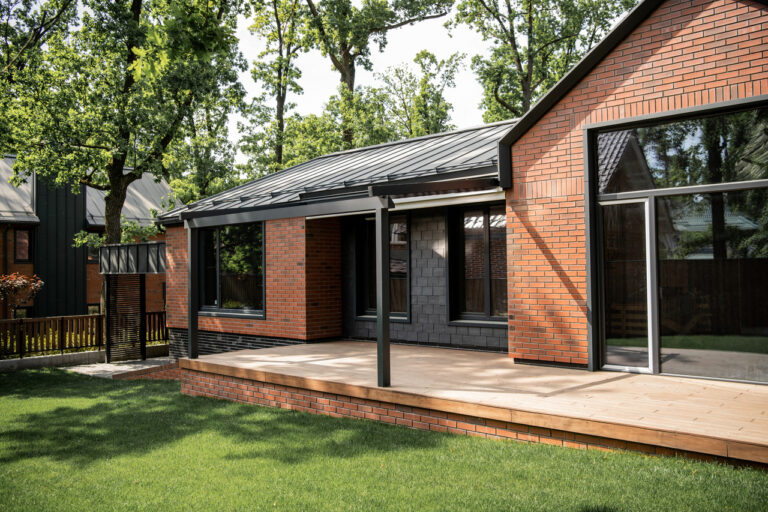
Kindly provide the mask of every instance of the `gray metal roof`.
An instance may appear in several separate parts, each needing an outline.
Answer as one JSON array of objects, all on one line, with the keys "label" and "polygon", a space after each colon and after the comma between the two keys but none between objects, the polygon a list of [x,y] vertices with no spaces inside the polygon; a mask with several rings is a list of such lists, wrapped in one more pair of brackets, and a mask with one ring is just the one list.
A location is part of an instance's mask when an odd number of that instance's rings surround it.
[{"label": "gray metal roof", "polygon": [[[32,179],[18,187],[13,186],[8,182],[12,174],[13,157],[5,157],[0,162],[0,223],[6,222],[21,223],[39,223],[39,219],[35,214]],[[158,182],[150,175],[146,174],[140,179],[135,181],[129,185],[122,213],[128,220],[137,222],[142,225],[149,225],[154,221],[149,210],[163,211],[163,207],[168,201],[172,194],[170,186],[163,180]],[[86,188],[86,220],[88,227],[104,227],[104,192],[90,188]]]},{"label": "gray metal roof", "polygon": [[444,176],[448,179],[460,172],[496,167],[499,141],[516,120],[511,120],[481,126],[334,153],[325,155],[174,210],[159,217],[164,220],[173,221],[182,211],[218,213],[223,210],[252,209],[300,201],[300,194],[322,192],[385,183],[396,183],[403,180]]},{"label": "gray metal roof", "polygon": [[[157,181],[151,174],[145,174],[139,179],[129,185],[125,201],[123,206],[122,213],[128,220],[137,222],[141,225],[149,225],[155,220],[151,215],[150,211],[154,209],[160,212],[164,210],[163,206],[167,204],[172,192],[170,187],[165,180]],[[87,187],[86,192],[86,221],[90,227],[97,227],[104,226],[105,222],[104,212],[105,206],[104,200],[105,192]]]},{"label": "gray metal roof", "polygon": [[0,160],[0,223],[39,223],[39,219],[35,214],[33,202],[32,184],[30,180],[18,187],[13,186],[9,181],[12,176],[12,166],[15,159],[12,157],[5,157]]}]

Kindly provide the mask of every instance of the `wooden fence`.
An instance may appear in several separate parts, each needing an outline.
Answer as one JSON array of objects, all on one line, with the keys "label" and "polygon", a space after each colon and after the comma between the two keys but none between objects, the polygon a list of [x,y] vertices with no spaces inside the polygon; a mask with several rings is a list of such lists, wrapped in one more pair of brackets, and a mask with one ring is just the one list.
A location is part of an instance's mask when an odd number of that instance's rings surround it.
[{"label": "wooden fence", "polygon": [[[0,358],[22,357],[34,355],[44,355],[52,353],[62,353],[85,350],[100,350],[104,345],[104,315],[86,315],[0,320]],[[167,341],[168,337],[165,322],[165,312],[149,312],[145,314],[147,343]]]}]

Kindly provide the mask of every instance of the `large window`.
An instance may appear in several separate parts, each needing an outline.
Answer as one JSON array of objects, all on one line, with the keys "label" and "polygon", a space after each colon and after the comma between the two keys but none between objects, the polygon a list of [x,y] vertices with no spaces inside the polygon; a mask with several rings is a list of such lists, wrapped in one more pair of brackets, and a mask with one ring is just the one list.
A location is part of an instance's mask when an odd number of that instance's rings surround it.
[{"label": "large window", "polygon": [[654,372],[768,382],[768,107],[651,124],[597,134],[596,141],[599,220],[601,224],[603,364],[645,368]]},{"label": "large window", "polygon": [[506,268],[506,233],[505,210],[503,205],[453,211],[449,221],[451,231],[449,260],[451,265],[450,277],[451,303],[451,315],[453,319],[482,320],[496,320],[506,318],[507,314]]},{"label": "large window", "polygon": [[[391,315],[395,317],[406,317],[409,309],[409,246],[408,217],[403,215],[390,216],[389,238],[390,308]],[[376,263],[375,220],[367,219],[360,224],[358,235],[357,259],[359,263],[357,280],[358,314],[365,315],[375,314],[377,306],[376,289]]]},{"label": "large window", "polygon": [[235,312],[261,314],[264,310],[264,246],[263,223],[251,223],[200,230],[201,258],[201,302],[202,310],[221,310]]}]

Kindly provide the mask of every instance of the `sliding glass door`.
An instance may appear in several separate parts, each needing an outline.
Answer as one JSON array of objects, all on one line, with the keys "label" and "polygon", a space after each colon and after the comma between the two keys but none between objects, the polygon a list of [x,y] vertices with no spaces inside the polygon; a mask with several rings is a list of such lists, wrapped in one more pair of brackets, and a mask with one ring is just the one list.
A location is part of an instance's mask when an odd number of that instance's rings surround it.
[{"label": "sliding glass door", "polygon": [[647,261],[648,247],[647,233],[648,203],[645,199],[625,201],[605,202],[600,204],[602,231],[603,302],[603,340],[604,368],[609,369],[620,369],[628,371],[650,371],[649,303],[648,284],[650,275]]},{"label": "sliding glass door", "polygon": [[652,121],[618,129],[602,129],[589,139],[596,165],[592,172],[598,225],[592,232],[598,240],[597,317],[602,368],[768,383],[768,104],[763,103],[751,108]]}]

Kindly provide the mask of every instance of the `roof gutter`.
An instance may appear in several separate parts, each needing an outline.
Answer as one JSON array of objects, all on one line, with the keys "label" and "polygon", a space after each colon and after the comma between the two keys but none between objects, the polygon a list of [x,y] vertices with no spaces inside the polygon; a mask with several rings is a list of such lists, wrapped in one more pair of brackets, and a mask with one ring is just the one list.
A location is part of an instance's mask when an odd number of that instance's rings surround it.
[{"label": "roof gutter", "polygon": [[511,188],[513,184],[512,176],[511,151],[512,146],[593,69],[665,0],[644,0],[628,13],[626,17],[622,20],[540,99],[519,120],[502,138],[499,143],[498,167],[500,184],[502,188]]}]

